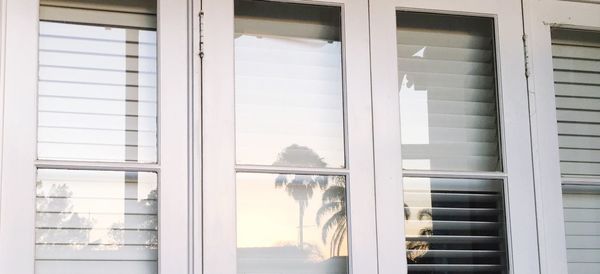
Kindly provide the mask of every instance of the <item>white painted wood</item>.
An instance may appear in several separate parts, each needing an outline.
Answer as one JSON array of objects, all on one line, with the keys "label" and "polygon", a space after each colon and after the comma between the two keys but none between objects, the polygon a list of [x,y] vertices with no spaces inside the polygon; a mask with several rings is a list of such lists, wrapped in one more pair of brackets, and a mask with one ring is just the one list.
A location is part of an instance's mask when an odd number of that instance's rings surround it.
[{"label": "white painted wood", "polygon": [[[390,204],[397,203],[401,206],[402,196],[400,183],[402,176],[399,170],[399,122],[396,69],[398,64],[391,57],[396,52],[395,43],[395,9],[403,10],[494,17],[496,22],[496,44],[502,145],[506,188],[506,208],[508,216],[510,255],[510,269],[512,273],[540,273],[538,262],[536,219],[529,135],[529,122],[521,118],[528,115],[523,52],[521,39],[522,27],[520,8],[520,1],[462,1],[458,2],[434,1],[398,0],[371,2],[372,69],[373,83],[375,142],[375,156],[378,209],[379,254],[380,273],[397,273],[398,269],[405,269],[404,258],[389,253],[402,254],[403,223],[400,208],[390,208]],[[470,60],[477,60],[478,56],[489,53],[472,51],[460,53]],[[388,235],[383,229],[393,228]],[[450,173],[454,179],[457,174]],[[444,176],[441,171],[437,176]],[[450,77],[445,81],[453,81]]]},{"label": "white painted wood", "polygon": [[[532,133],[538,219],[541,266],[542,273],[556,272],[561,273],[595,273],[593,267],[584,264],[570,265],[567,271],[567,259],[565,237],[565,228],[563,212],[563,203],[561,185],[561,171],[559,153],[558,133],[576,129],[569,127],[557,125],[557,118],[563,119],[573,116],[568,113],[557,114],[556,109],[557,103],[555,95],[580,96],[593,97],[592,88],[584,86],[575,86],[563,84],[554,84],[554,76],[552,55],[571,54],[561,46],[551,46],[551,38],[550,31],[551,27],[563,27],[581,29],[600,29],[600,5],[573,1],[541,0],[542,1],[524,0],[525,31],[527,38],[527,52],[529,64],[529,95],[531,100],[530,111],[530,118],[532,125]],[[571,178],[564,178],[565,183],[577,181],[588,182],[591,180],[583,178],[575,180]],[[588,171],[598,170],[598,166],[591,165]]]},{"label": "white painted wood", "polygon": [[236,207],[235,196],[235,165],[234,90],[234,42],[234,1],[212,0],[202,0],[202,8],[204,12],[203,29],[202,34],[204,41],[204,57],[202,61],[202,148],[202,182],[203,250],[207,251],[203,257],[203,266],[202,273],[207,274],[236,274],[236,245],[237,247],[235,216]]},{"label": "white painted wood", "polygon": [[190,273],[188,248],[191,243],[189,238],[190,224],[188,219],[191,201],[187,198],[190,184],[188,157],[189,153],[188,140],[188,121],[189,117],[188,98],[190,91],[188,70],[190,62],[188,33],[189,21],[187,16],[188,0],[158,0],[158,50],[159,77],[158,81],[159,89],[159,127],[160,131],[159,140],[159,160],[161,167],[159,175],[159,273],[163,274],[172,273]]},{"label": "white painted wood", "polygon": [[[204,273],[236,273],[235,180],[234,172],[297,172],[301,174],[342,174],[347,176],[351,273],[377,273],[376,233],[374,212],[375,202],[373,175],[372,145],[371,111],[368,46],[368,13],[367,0],[345,0],[333,1],[342,7],[342,16],[345,100],[346,128],[346,150],[347,168],[283,168],[246,165],[235,166],[234,134],[233,39],[233,1],[205,0],[202,4],[205,15],[203,37],[205,37],[202,69],[203,73],[203,148],[203,182],[204,250],[211,251],[204,254]],[[332,5],[332,1],[293,1],[318,5]],[[305,29],[308,36],[315,32],[310,29]]]},{"label": "white painted wood", "polygon": [[6,40],[1,42],[5,45],[4,74],[4,125],[1,186],[0,211],[1,220],[0,225],[0,273],[16,273],[33,274],[34,269],[35,187],[35,173],[34,160],[36,156],[36,101],[37,79],[37,50],[38,2],[34,0],[7,0],[4,12],[7,27],[5,35]]},{"label": "white painted wood", "polygon": [[[398,107],[399,98],[398,73],[398,61],[394,56],[398,51],[396,43],[396,2],[389,0],[383,1],[370,1],[370,15],[372,95],[373,99],[374,161],[375,168],[378,245],[378,266],[380,274],[397,273],[403,274],[407,273],[407,264],[405,243],[404,208],[404,198],[402,186],[400,127],[400,111]],[[445,54],[441,49],[439,54]]]}]

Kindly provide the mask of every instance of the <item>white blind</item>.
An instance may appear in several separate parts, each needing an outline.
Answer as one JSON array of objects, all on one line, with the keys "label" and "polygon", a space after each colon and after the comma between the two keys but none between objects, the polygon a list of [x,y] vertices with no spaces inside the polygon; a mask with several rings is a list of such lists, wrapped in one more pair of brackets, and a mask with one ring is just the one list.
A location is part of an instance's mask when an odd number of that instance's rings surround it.
[{"label": "white blind", "polygon": [[413,169],[467,171],[495,171],[501,169],[499,153],[496,99],[496,89],[493,34],[493,20],[484,18],[473,18],[405,12],[398,12],[397,38],[398,70],[399,76],[403,169]]},{"label": "white blind", "polygon": [[[40,21],[38,112],[38,158],[59,160],[156,162],[157,148],[156,38],[156,30],[144,30],[133,27],[110,27],[99,25],[79,24],[84,22],[70,23],[70,13],[65,13],[59,18],[49,18],[56,21]],[[50,8],[56,7],[41,6],[42,15]],[[106,19],[102,13],[94,15]],[[84,10],[92,13],[96,10]],[[49,20],[43,16],[41,20]],[[76,11],[82,9],[69,9]]]},{"label": "white blind", "polygon": [[155,173],[137,172],[64,170],[40,169],[38,175],[36,202],[36,259],[35,264],[36,274],[101,273],[146,274],[157,273],[158,222],[157,213],[157,177]]},{"label": "white blind", "polygon": [[[75,167],[83,161],[98,161],[148,163],[157,162],[156,24],[155,5],[145,1],[104,1],[82,0],[78,1],[42,0],[40,8],[38,110],[38,158],[45,160],[69,160]],[[35,274],[105,273],[126,274],[158,274],[158,209],[157,174],[150,172],[85,170],[38,169],[36,199],[36,223]]]},{"label": "white blind", "polygon": [[[557,114],[560,160],[562,178],[583,177],[591,178],[600,176],[600,33],[596,32],[562,29],[552,29],[552,46]],[[568,268],[570,274],[585,274],[600,273],[600,187],[583,183],[576,185],[570,184],[567,179],[563,186],[563,200],[566,236]]]},{"label": "white blind", "polygon": [[576,175],[591,176],[600,175],[600,34],[596,33],[583,31],[562,30],[554,29],[552,37],[552,45],[556,101],[560,151],[561,169],[563,176],[571,176]]},{"label": "white blind", "polygon": [[600,187],[590,188],[586,188],[570,186],[563,187],[563,200],[565,224],[567,251],[567,257],[569,273],[576,274],[593,274],[600,273]]}]

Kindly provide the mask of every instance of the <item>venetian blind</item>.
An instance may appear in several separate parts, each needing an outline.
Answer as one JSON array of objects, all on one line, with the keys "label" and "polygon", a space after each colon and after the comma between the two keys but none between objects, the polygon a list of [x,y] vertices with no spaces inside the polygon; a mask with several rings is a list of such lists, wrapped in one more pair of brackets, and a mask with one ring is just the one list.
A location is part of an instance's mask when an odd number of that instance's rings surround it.
[{"label": "venetian blind", "polygon": [[157,163],[156,5],[150,1],[105,1],[83,0],[76,1],[42,0],[40,4],[38,106],[38,159],[50,161],[69,161],[73,169],[37,169],[35,274],[104,273],[149,274],[158,272],[158,192],[157,174],[153,172],[123,171],[110,171],[96,165],[91,171],[88,166],[100,161],[117,163],[130,162],[130,168],[139,163]]},{"label": "venetian blind", "polygon": [[576,184],[569,183],[573,177],[588,178],[600,177],[600,33],[595,32],[563,29],[552,29],[552,46],[558,130],[561,173],[564,179],[563,188],[563,199],[568,265],[569,273],[583,274],[600,273],[600,187],[587,183],[583,180]]},{"label": "venetian blind", "polygon": [[35,268],[36,274],[52,274],[85,273],[93,274],[110,273],[145,274],[157,273],[158,242],[157,191],[157,177],[155,173],[141,172],[62,170],[39,169],[38,174],[36,204],[36,253]]},{"label": "venetian blind", "polygon": [[40,159],[59,160],[156,162],[157,142],[156,44],[155,16],[140,12],[127,6],[121,8],[110,1],[97,7],[93,6],[90,1],[43,1],[40,11],[38,118],[38,155]]},{"label": "venetian blind", "polygon": [[507,260],[506,255],[505,222],[502,182],[494,180],[467,179],[419,178],[405,178],[403,182],[404,188],[405,226],[407,246],[408,273],[506,273]]},{"label": "venetian blind", "polygon": [[560,153],[561,169],[563,176],[591,176],[600,175],[600,34],[583,31],[562,30],[554,29],[552,36],[552,46],[554,69],[554,74]]},{"label": "venetian blind", "polygon": [[569,273],[578,274],[585,274],[600,273],[600,187],[563,186],[563,200],[565,224],[567,251],[567,257]]},{"label": "venetian blind", "polygon": [[501,169],[499,153],[494,51],[493,20],[486,18],[473,18],[406,12],[397,12],[397,48],[399,77],[403,168],[410,169],[468,171],[495,171]]}]

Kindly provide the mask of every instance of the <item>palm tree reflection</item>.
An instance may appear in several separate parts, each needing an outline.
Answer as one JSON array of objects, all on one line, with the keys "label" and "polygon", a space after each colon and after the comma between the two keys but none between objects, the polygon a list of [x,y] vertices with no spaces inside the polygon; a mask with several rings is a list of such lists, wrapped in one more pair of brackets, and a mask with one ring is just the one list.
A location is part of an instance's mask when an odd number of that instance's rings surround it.
[{"label": "palm tree reflection", "polygon": [[[285,188],[286,192],[298,203],[298,231],[298,247],[302,249],[304,246],[304,212],[308,205],[308,200],[314,195],[314,188],[319,187],[323,190],[327,185],[327,177],[315,175],[300,175],[302,174],[290,175],[281,174],[276,177],[275,184],[275,188]],[[318,154],[308,147],[293,144],[287,147],[278,155],[278,159],[273,164],[277,166],[295,166],[299,165],[305,167],[325,167],[326,164]]]}]

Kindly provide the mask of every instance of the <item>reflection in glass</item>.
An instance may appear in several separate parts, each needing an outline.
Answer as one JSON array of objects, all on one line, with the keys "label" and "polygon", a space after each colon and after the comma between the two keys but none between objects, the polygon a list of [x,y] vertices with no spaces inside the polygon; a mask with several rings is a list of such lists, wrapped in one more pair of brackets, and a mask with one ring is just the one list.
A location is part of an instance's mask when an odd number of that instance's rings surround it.
[{"label": "reflection in glass", "polygon": [[402,152],[404,169],[468,171],[495,171],[501,169],[499,153],[497,112],[496,107],[496,84],[495,75],[493,19],[483,18],[440,15],[398,11],[397,16],[398,65],[400,96]]},{"label": "reflection in glass", "polygon": [[589,274],[600,272],[600,186],[570,185],[563,185],[563,201],[565,224],[568,270],[570,274]]},{"label": "reflection in glass", "polygon": [[345,176],[326,176],[316,175],[237,173],[237,234],[238,274],[252,273],[254,274],[279,273],[343,274],[348,273],[347,266],[348,247],[347,236],[346,200]]},{"label": "reflection in glass", "polygon": [[106,273],[157,273],[158,242],[157,193],[157,177],[156,173],[140,172],[61,170],[47,169],[39,169],[38,173],[36,203],[36,273],[91,273],[87,269],[100,267]]},{"label": "reflection in glass", "polygon": [[121,27],[111,27],[41,21],[40,25],[39,64],[38,141],[38,157],[42,159],[63,160],[156,162],[157,156],[156,31]]},{"label": "reflection in glass", "polygon": [[408,269],[410,273],[483,273],[494,274],[507,273],[505,227],[502,182],[493,180],[468,179],[420,178],[404,178],[405,223]]},{"label": "reflection in glass", "polygon": [[[306,165],[307,160],[303,156],[311,157],[305,148],[310,147],[314,152],[322,156],[320,167],[344,167],[344,133],[342,67],[340,30],[341,10],[337,7],[329,7],[260,1],[238,0],[235,7],[235,76],[236,116],[236,155],[238,164],[274,165],[312,167]],[[299,150],[296,157],[286,162],[276,161],[280,151],[285,150]]]}]

